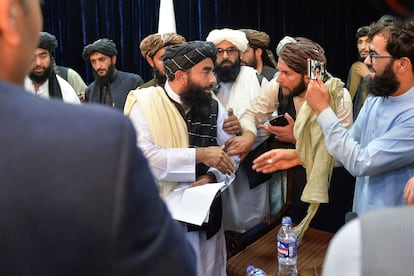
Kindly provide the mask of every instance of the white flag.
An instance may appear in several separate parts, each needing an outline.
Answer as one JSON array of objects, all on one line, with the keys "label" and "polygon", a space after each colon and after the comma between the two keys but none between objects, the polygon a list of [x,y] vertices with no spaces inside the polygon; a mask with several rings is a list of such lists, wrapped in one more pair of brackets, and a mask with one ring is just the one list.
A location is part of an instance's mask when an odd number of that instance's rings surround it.
[{"label": "white flag", "polygon": [[158,31],[159,34],[170,32],[176,32],[176,26],[174,8],[173,0],[160,0],[159,18]]}]

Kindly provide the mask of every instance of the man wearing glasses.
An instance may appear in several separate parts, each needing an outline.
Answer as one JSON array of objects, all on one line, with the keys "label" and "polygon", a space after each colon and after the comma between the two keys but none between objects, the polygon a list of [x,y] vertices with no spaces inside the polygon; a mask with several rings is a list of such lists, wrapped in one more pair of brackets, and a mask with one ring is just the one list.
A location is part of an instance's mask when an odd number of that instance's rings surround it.
[{"label": "man wearing glasses", "polygon": [[368,96],[352,128],[347,132],[339,123],[335,115],[328,106],[329,96],[326,88],[320,80],[310,82],[307,93],[307,102],[318,115],[318,122],[324,133],[326,146],[331,155],[340,161],[351,174],[357,176],[355,190],[353,211],[362,214],[372,210],[393,206],[404,205],[403,193],[405,184],[414,173],[414,162],[412,157],[414,153],[414,70],[414,22],[402,22],[389,16],[385,16],[372,25],[369,33],[370,45],[369,56],[365,59],[365,63],[371,66],[375,74],[369,90],[372,96]]},{"label": "man wearing glasses", "polygon": [[[248,66],[241,66],[240,53],[246,51],[248,45],[248,41],[243,31],[224,28],[212,30],[207,37],[206,40],[214,43],[217,50],[217,57],[215,63],[215,71],[217,80],[217,84],[213,89],[217,97],[226,108],[227,110],[231,110],[237,118],[249,107],[253,99],[259,95],[261,90],[261,86],[269,82],[266,79],[258,74],[256,70]],[[249,181],[249,176],[245,167],[240,166],[236,173],[236,179],[223,194],[223,227],[225,231],[233,231],[239,233],[244,233],[264,220],[269,212],[268,199],[268,188],[267,181],[260,179],[253,184],[252,180],[256,176],[251,176]],[[264,139],[260,141],[262,137],[257,136],[256,145],[259,145]],[[242,133],[232,133],[239,135]]]}]

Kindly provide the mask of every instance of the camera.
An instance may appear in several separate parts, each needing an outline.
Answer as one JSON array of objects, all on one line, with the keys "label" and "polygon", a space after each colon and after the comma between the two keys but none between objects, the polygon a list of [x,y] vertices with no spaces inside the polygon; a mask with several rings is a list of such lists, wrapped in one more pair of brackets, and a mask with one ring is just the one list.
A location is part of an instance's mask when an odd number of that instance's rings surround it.
[{"label": "camera", "polygon": [[308,59],[308,65],[307,67],[308,71],[308,75],[310,79],[315,80],[318,78],[319,78],[322,80],[324,80],[325,72],[325,66],[324,62],[319,61],[310,59]]},{"label": "camera", "polygon": [[280,115],[270,120],[269,123],[273,126],[284,126],[288,125],[288,121],[287,120],[284,116],[285,115]]}]

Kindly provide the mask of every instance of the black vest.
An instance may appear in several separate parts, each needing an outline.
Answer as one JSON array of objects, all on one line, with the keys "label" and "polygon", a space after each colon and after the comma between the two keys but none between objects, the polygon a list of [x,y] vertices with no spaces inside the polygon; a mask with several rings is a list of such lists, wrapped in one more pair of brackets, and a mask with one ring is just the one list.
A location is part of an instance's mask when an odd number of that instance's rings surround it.
[{"label": "black vest", "polygon": [[[194,148],[199,147],[218,146],[217,141],[217,125],[218,103],[216,100],[212,99],[211,104],[202,106],[196,113],[193,109],[185,115],[182,106],[175,102],[171,99],[187,123],[189,135],[189,141],[190,147]],[[187,223],[188,231],[205,231],[208,239],[217,233],[221,226],[222,214],[222,205],[221,194],[218,193],[212,203],[209,214],[209,223],[204,223],[200,226]],[[196,177],[203,175],[208,171],[209,167],[202,163],[196,164]]]}]

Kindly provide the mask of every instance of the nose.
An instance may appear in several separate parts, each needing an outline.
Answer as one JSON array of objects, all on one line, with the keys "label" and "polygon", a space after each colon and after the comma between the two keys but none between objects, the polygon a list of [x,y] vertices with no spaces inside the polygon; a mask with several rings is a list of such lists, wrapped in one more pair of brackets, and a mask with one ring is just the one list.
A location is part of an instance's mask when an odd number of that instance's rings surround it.
[{"label": "nose", "polygon": [[32,62],[34,65],[40,65],[41,64],[41,60],[39,56],[35,55]]},{"label": "nose", "polygon": [[368,54],[364,60],[364,64],[368,65],[372,65],[370,54],[369,56]]},{"label": "nose", "polygon": [[213,72],[212,71],[209,75],[209,83],[210,85],[214,85],[217,81],[215,76]]}]

